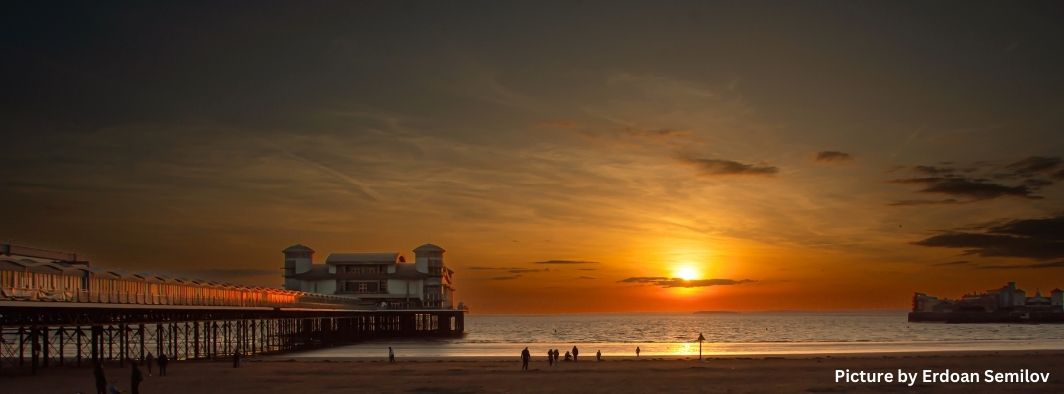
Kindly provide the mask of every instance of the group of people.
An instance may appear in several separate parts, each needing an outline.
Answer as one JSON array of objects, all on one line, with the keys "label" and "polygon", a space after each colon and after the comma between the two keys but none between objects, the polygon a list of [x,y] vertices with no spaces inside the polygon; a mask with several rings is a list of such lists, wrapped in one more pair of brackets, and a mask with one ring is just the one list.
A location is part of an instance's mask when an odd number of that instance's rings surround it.
[{"label": "group of people", "polygon": [[[113,383],[108,386],[108,381],[101,361],[96,361],[94,365],[94,370],[95,386],[97,394],[116,394],[121,392],[117,385]],[[152,367],[155,363],[158,367],[159,376],[166,376],[169,359],[165,354],[162,354],[156,359],[153,354],[149,352],[144,359],[144,363],[147,367],[148,371],[148,376],[152,376]],[[144,379],[143,374],[138,364],[131,363],[130,393],[139,394],[139,387]]]},{"label": "group of people", "polygon": [[[561,362],[561,353],[559,349],[548,349],[547,354],[548,365],[553,366]],[[567,350],[564,355],[564,361],[568,362],[570,361],[577,362],[579,358],[579,350],[577,346],[573,346],[572,350]],[[521,351],[522,367],[523,371],[528,369],[528,365],[531,360],[531,354],[527,346]],[[602,354],[600,350],[596,352],[596,361],[602,361]]]}]

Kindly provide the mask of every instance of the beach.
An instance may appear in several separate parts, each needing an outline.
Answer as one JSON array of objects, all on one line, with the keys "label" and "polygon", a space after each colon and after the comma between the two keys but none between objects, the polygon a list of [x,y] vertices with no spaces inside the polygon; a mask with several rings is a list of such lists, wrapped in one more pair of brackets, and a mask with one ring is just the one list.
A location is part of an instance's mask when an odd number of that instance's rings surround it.
[{"label": "beach", "polygon": [[[516,348],[512,358],[437,358],[401,359],[391,364],[383,358],[292,359],[283,355],[245,359],[240,368],[233,368],[229,361],[197,361],[172,363],[167,377],[145,376],[141,393],[340,393],[363,392],[410,393],[539,392],[698,392],[721,393],[836,392],[893,392],[914,390],[903,383],[836,383],[836,370],[865,371],[869,373],[893,373],[900,369],[916,373],[924,369],[983,375],[987,369],[1001,372],[1030,371],[1049,374],[1048,383],[916,383],[915,388],[922,392],[963,393],[996,391],[1054,393],[1064,391],[1064,351],[895,353],[890,354],[754,356],[711,357],[700,361],[695,357],[612,357],[597,363],[593,354],[582,354],[579,362],[565,362],[550,367],[543,357],[534,357],[528,371],[521,371]],[[92,368],[57,367],[40,370],[37,376],[4,376],[1,380],[10,393],[93,393]],[[129,388],[129,369],[119,369],[116,364],[107,366],[106,375],[127,393]]]}]

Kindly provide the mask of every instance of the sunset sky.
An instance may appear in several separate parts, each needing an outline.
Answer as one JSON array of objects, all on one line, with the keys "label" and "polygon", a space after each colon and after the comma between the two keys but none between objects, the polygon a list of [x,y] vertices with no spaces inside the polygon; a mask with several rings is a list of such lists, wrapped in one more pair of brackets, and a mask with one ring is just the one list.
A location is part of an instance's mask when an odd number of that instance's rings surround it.
[{"label": "sunset sky", "polygon": [[409,251],[428,241],[442,246],[456,275],[457,297],[478,313],[908,308],[913,290],[951,297],[1014,280],[1030,292],[1064,286],[1064,2],[663,2],[485,2],[273,2],[85,4],[46,9],[5,5],[0,19],[2,142],[0,161],[0,239],[87,255],[95,265],[280,286],[281,249],[298,242],[316,249],[318,261],[333,251]]}]

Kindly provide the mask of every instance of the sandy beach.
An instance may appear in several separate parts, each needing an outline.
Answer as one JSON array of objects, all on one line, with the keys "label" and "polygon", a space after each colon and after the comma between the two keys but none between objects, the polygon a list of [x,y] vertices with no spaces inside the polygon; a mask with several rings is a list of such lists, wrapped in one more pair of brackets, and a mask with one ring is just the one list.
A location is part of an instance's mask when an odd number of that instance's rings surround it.
[{"label": "sandy beach", "polygon": [[[409,393],[542,392],[578,391],[585,392],[689,392],[732,393],[818,392],[893,392],[914,390],[901,383],[835,383],[835,369],[894,373],[900,368],[914,373],[926,368],[938,371],[975,372],[982,376],[987,369],[1003,372],[1027,370],[1051,374],[1047,383],[916,383],[915,388],[922,392],[966,393],[977,392],[1061,392],[1064,388],[1064,352],[975,352],[965,353],[873,354],[837,356],[818,355],[779,357],[714,357],[699,361],[695,358],[615,358],[597,363],[592,357],[551,367],[541,358],[535,358],[527,371],[521,371],[518,357],[509,360],[496,358],[402,359],[392,365],[381,359],[292,360],[276,356],[245,360],[241,368],[235,370],[229,362],[181,362],[171,364],[168,377],[148,376],[140,388],[142,393],[334,393],[369,392]],[[94,392],[91,368],[51,368],[39,372],[38,376],[3,376],[2,383],[12,393],[85,393]],[[106,374],[124,390],[129,388],[129,370],[108,366]]]}]

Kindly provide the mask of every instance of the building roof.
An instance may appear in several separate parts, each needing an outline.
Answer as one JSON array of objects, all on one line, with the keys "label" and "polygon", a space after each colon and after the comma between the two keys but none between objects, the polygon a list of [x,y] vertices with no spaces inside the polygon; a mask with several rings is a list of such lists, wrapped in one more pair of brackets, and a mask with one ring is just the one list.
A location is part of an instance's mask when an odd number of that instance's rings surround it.
[{"label": "building roof", "polygon": [[412,250],[416,253],[425,252],[445,252],[445,250],[439,246],[431,243],[426,243]]},{"label": "building roof", "polygon": [[326,264],[396,264],[394,263],[405,261],[399,253],[395,252],[382,252],[378,253],[334,253],[329,255],[326,260]]},{"label": "building roof", "polygon": [[300,244],[296,244],[287,248],[282,251],[283,253],[296,252],[309,252],[313,254],[314,250],[304,245]]},{"label": "building roof", "polygon": [[397,267],[396,272],[388,275],[388,278],[403,279],[424,279],[429,277],[429,275],[416,270],[416,264],[399,264]]},{"label": "building roof", "polygon": [[312,280],[335,279],[335,274],[330,273],[326,264],[312,264],[310,270],[302,273],[296,274],[289,278],[304,280]]}]

